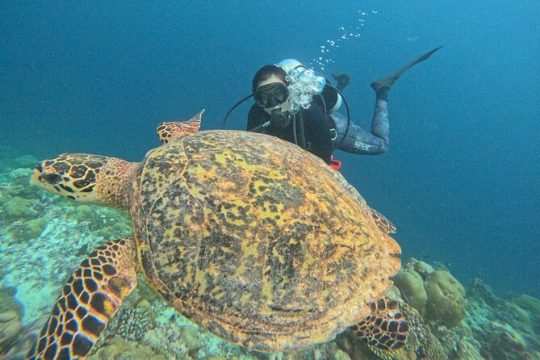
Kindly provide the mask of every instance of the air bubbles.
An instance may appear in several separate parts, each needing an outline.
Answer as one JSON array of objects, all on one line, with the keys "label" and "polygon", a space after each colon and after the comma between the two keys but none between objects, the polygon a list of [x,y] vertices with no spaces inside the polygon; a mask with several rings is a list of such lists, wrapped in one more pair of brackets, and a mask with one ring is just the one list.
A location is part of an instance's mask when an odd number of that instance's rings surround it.
[{"label": "air bubbles", "polygon": [[357,10],[357,20],[350,25],[342,25],[337,27],[337,34],[333,37],[324,41],[324,45],[320,45],[319,51],[320,55],[312,59],[310,66],[317,66],[319,70],[324,71],[326,65],[335,63],[335,60],[332,58],[331,53],[352,39],[361,37],[361,30],[363,29],[367,16],[378,14],[378,10],[371,10],[367,11],[363,10]]}]

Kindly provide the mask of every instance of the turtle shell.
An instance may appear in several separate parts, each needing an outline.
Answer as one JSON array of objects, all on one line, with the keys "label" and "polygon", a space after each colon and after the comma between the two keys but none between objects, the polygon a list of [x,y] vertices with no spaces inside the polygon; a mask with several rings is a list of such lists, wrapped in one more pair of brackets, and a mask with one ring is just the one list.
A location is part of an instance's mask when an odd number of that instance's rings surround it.
[{"label": "turtle shell", "polygon": [[203,131],[179,139],[150,151],[140,167],[131,191],[131,206],[139,263],[153,287],[179,311],[197,323],[229,341],[261,351],[283,351],[304,348],[314,343],[330,341],[338,334],[371,313],[367,303],[378,300],[392,284],[389,278],[397,272],[400,265],[398,244],[376,225],[371,212],[363,198],[341,175],[315,156],[292,144],[267,135],[231,130],[225,131]]}]

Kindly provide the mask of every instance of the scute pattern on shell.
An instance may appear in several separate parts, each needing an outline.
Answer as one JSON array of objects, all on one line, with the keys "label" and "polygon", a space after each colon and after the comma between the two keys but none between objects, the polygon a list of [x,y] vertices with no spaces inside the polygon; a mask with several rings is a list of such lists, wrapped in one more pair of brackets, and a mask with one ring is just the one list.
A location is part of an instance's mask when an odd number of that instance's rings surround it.
[{"label": "scute pattern on shell", "polygon": [[203,131],[174,141],[149,152],[135,182],[131,200],[137,246],[142,267],[154,287],[180,311],[202,326],[231,341],[263,351],[292,350],[333,339],[336,335],[369,314],[370,310],[366,303],[378,300],[391,285],[389,278],[398,271],[400,249],[396,242],[377,227],[363,198],[340,174],[330,168],[319,159],[294,145],[269,136],[239,131]]}]

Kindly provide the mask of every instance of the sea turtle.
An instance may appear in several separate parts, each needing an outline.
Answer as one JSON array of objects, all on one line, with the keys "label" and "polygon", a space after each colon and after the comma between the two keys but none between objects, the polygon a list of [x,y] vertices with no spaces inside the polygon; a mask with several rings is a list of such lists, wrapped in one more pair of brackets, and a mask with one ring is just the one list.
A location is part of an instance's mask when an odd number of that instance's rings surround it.
[{"label": "sea turtle", "polygon": [[381,215],[371,210],[361,196],[341,175],[315,156],[292,144],[267,135],[233,130],[198,131],[202,112],[189,121],[160,123],[158,133],[163,145],[149,151],[142,162],[134,163],[111,157],[83,154],[65,154],[39,163],[32,175],[33,182],[53,192],[78,201],[103,204],[128,210],[132,218],[135,236],[112,241],[99,247],[84,260],[68,280],[28,358],[59,359],[84,358],[124,299],[136,285],[136,272],[142,272],[155,290],[181,313],[198,324],[228,341],[259,351],[291,351],[334,339],[336,335],[352,326],[368,343],[386,349],[397,349],[405,343],[409,325],[402,316],[396,303],[384,298],[385,291],[393,284],[390,279],[400,268],[400,246],[387,234],[393,228]]}]

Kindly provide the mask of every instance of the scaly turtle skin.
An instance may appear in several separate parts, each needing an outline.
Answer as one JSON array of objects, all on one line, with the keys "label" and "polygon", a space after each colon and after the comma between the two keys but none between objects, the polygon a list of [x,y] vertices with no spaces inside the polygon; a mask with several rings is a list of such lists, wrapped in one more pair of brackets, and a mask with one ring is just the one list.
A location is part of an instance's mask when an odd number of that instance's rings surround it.
[{"label": "scaly turtle skin", "polygon": [[390,278],[399,270],[400,247],[388,234],[394,227],[381,215],[372,211],[358,192],[339,174],[315,156],[292,144],[271,136],[241,131],[198,131],[201,113],[189,121],[164,123],[157,127],[163,145],[148,152],[142,163],[131,163],[118,159],[94,155],[67,154],[39,163],[33,175],[33,181],[46,189],[79,201],[99,203],[128,210],[133,218],[134,237],[113,241],[97,249],[78,268],[65,286],[37,343],[29,354],[29,358],[84,358],[122,301],[136,285],[136,271],[142,271],[155,289],[180,312],[200,325],[227,340],[260,351],[289,351],[332,340],[336,335],[352,326],[371,344],[386,349],[399,348],[405,343],[408,327],[395,302],[384,299],[385,292],[392,284]]}]

